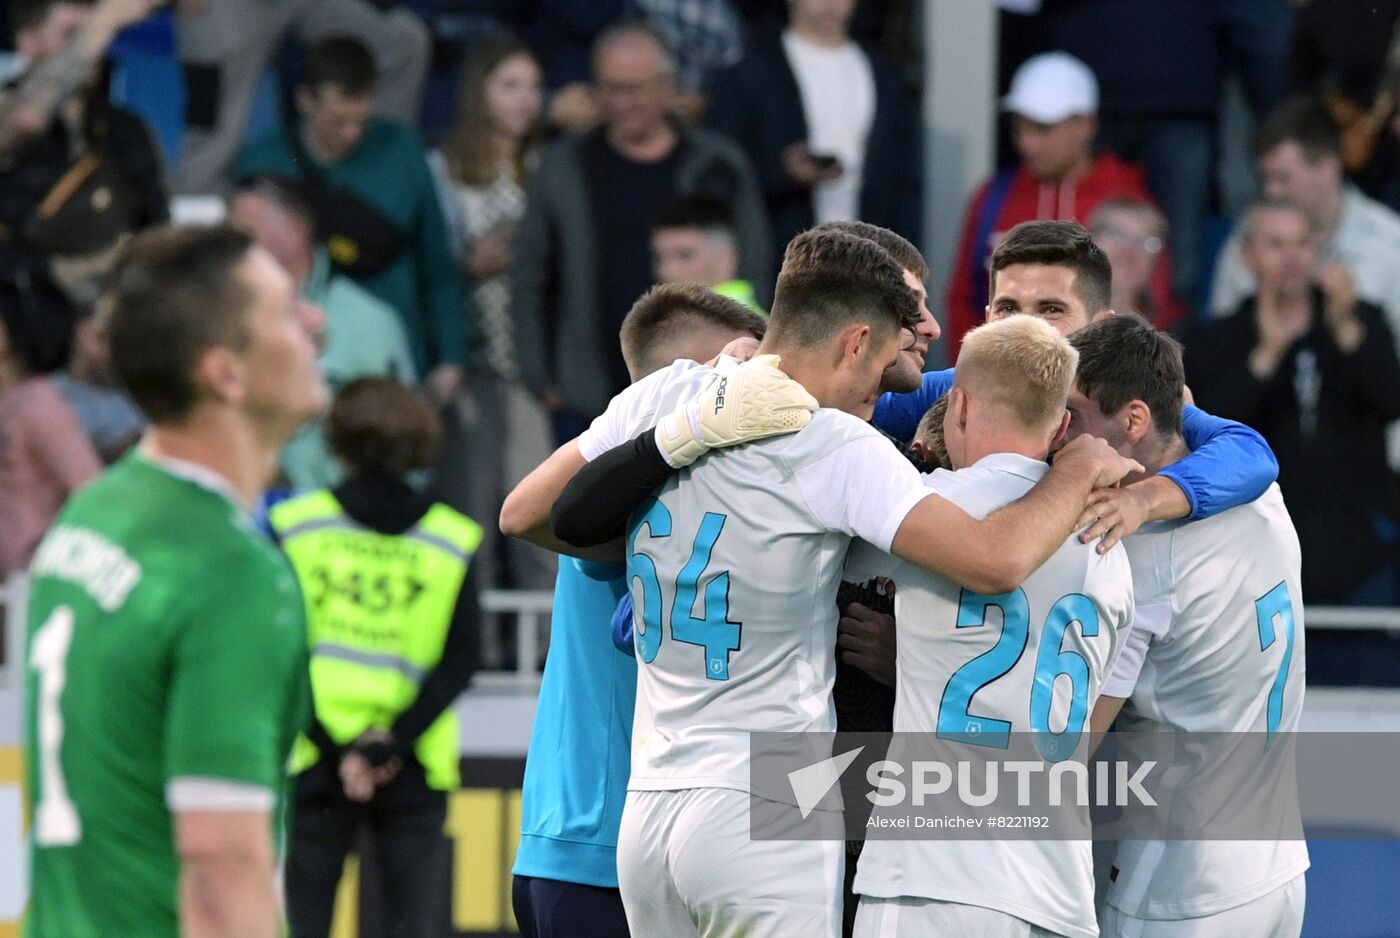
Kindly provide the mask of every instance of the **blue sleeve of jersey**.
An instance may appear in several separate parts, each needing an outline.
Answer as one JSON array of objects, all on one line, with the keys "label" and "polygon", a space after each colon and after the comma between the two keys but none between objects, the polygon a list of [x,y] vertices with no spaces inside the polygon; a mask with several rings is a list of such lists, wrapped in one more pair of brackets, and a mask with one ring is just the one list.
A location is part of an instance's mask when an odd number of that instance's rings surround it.
[{"label": "blue sleeve of jersey", "polygon": [[1277,477],[1278,463],[1271,449],[1259,433],[1243,424],[1210,415],[1191,405],[1186,405],[1183,414],[1183,433],[1190,455],[1158,472],[1177,483],[1186,495],[1190,506],[1189,520],[1198,520],[1254,500],[1264,493]]},{"label": "blue sleeve of jersey", "polygon": [[630,592],[624,593],[612,617],[611,624],[611,633],[613,643],[618,650],[630,656],[635,657],[633,627],[634,609]]},{"label": "blue sleeve of jersey", "polygon": [[950,390],[953,384],[954,370],[950,368],[942,371],[926,373],[921,386],[917,391],[901,394],[887,393],[878,398],[872,423],[881,431],[903,443],[908,443],[913,439],[919,422],[932,405]]}]

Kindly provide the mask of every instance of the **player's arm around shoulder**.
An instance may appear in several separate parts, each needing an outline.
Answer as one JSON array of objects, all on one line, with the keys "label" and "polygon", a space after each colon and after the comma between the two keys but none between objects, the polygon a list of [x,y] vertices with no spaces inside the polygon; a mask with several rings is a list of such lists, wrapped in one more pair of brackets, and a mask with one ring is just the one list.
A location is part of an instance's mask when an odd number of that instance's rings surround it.
[{"label": "player's arm around shoulder", "polygon": [[554,552],[601,562],[618,562],[620,549],[616,544],[594,549],[579,548],[555,536],[550,523],[551,511],[561,494],[582,468],[604,453],[626,442],[639,414],[665,383],[697,364],[678,362],[670,368],[656,372],[637,382],[613,398],[604,414],[595,419],[588,429],[577,438],[561,445],[547,460],[526,476],[504,500],[499,518],[499,527],[503,534],[522,539]]},{"label": "player's arm around shoulder", "polygon": [[1120,456],[1102,440],[1083,435],[1060,450],[1050,471],[1025,497],[977,521],[956,505],[935,493],[921,500],[907,515],[893,538],[892,553],[910,562],[943,575],[979,593],[998,594],[1014,590],[1056,551],[1074,529],[1092,490],[1114,484],[1131,471],[1142,471],[1137,463]]},{"label": "player's arm around shoulder", "polygon": [[708,381],[698,395],[683,401],[655,425],[632,440],[599,453],[589,452],[601,445],[596,438],[583,441],[579,454],[588,460],[555,500],[551,516],[554,537],[564,542],[586,548],[621,536],[631,513],[672,476],[715,448],[729,447],[795,432],[807,426],[818,407],[816,400],[778,368],[778,356],[760,355],[745,363],[720,370],[716,380]]},{"label": "player's arm around shoulder", "polygon": [[507,536],[518,538],[559,553],[572,553],[574,549],[553,536],[550,526],[550,511],[560,494],[574,477],[587,463],[579,449],[577,439],[562,445],[543,463],[528,474],[509,494],[503,502],[499,518],[500,531]]}]

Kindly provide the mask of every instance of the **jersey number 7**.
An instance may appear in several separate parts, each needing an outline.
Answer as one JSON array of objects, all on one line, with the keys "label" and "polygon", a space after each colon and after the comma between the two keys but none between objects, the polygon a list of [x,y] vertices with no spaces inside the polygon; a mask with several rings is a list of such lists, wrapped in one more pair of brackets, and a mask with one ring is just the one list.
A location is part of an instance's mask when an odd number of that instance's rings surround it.
[{"label": "jersey number 7", "polygon": [[[715,545],[723,531],[728,516],[707,511],[695,536],[690,557],[675,580],[670,618],[671,635],[675,640],[704,647],[705,675],[710,680],[729,680],[729,653],[740,648],[742,623],[729,621],[729,571],[721,571],[711,577],[704,589],[704,617],[695,617],[694,610],[701,579],[705,576]],[[650,663],[656,658],[663,640],[662,619],[665,597],[655,563],[650,555],[636,550],[636,540],[644,527],[653,540],[672,536],[673,522],[671,512],[655,498],[649,498],[640,506],[637,520],[629,533],[627,547],[628,569],[641,586],[640,620],[634,629],[637,655],[643,662]]]}]

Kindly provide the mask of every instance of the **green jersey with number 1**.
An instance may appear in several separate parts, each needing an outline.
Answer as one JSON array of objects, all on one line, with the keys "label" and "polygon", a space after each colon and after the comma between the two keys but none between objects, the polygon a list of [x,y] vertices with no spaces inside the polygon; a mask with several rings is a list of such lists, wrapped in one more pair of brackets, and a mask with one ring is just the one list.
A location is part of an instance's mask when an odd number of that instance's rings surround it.
[{"label": "green jersey with number 1", "polygon": [[32,938],[82,938],[117,935],[176,936],[179,932],[179,863],[174,846],[172,811],[268,811],[270,837],[278,837],[288,752],[309,711],[304,613],[297,586],[284,558],[249,525],[219,478],[196,466],[132,455],[73,497],[35,555],[28,612],[27,779],[32,845],[32,896],[24,933]]}]

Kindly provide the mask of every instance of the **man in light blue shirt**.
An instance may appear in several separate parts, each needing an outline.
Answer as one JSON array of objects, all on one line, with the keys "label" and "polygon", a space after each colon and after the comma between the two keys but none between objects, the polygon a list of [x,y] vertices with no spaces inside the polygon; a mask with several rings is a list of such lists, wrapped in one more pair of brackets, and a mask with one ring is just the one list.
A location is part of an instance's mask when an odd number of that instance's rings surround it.
[{"label": "man in light blue shirt", "polygon": [[[414,362],[403,326],[393,308],[333,269],[325,248],[313,240],[314,221],[295,181],[286,177],[262,176],[243,181],[230,201],[228,220],[246,230],[279,261],[296,283],[300,297],[324,310],[326,322],[318,365],[333,393],[354,379],[365,376],[388,376],[410,385],[416,382]],[[339,485],[345,474],[330,453],[324,437],[323,420],[319,416],[307,424],[288,442],[281,455],[281,467],[293,490],[306,491]]]}]

